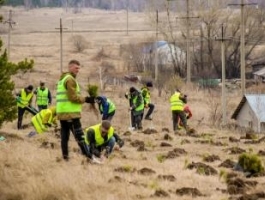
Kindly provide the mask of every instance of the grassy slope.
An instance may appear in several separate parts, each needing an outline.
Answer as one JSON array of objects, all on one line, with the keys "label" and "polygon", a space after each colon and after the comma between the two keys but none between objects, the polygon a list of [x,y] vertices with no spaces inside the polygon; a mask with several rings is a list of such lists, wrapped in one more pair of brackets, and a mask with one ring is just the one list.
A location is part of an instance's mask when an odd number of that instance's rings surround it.
[{"label": "grassy slope", "polygon": [[[182,88],[189,96],[189,103],[194,115],[190,122],[190,126],[196,129],[198,135],[203,135],[198,138],[174,135],[172,131],[171,117],[167,97],[157,97],[157,91],[153,91],[153,101],[156,105],[153,124],[158,133],[149,135],[134,132],[130,137],[122,135],[127,131],[129,124],[127,109],[127,103],[123,95],[130,85],[119,87],[113,92],[102,92],[113,99],[117,106],[117,113],[113,122],[114,126],[127,142],[121,152],[114,152],[113,156],[103,165],[93,165],[86,163],[85,159],[78,153],[76,144],[72,136],[69,146],[71,158],[69,162],[61,162],[60,141],[53,132],[30,139],[25,136],[33,128],[17,131],[15,122],[7,124],[0,130],[7,140],[0,142],[0,199],[24,199],[31,200],[69,199],[73,200],[94,199],[153,199],[152,195],[158,189],[162,189],[170,195],[165,199],[194,199],[189,196],[176,196],[175,190],[184,187],[193,187],[198,189],[206,196],[197,198],[198,200],[207,199],[227,199],[229,195],[216,189],[226,189],[226,185],[223,179],[219,179],[218,175],[209,176],[199,175],[193,170],[185,169],[186,163],[197,162],[203,162],[204,156],[213,154],[219,156],[221,160],[210,163],[206,163],[217,169],[218,173],[223,170],[230,171],[230,169],[224,169],[217,166],[225,160],[230,159],[236,161],[238,155],[232,155],[224,150],[230,147],[239,147],[248,151],[252,150],[256,153],[260,150],[264,150],[264,145],[245,145],[243,140],[236,143],[229,142],[228,137],[232,136],[238,138],[243,135],[233,129],[216,129],[210,127],[214,105],[220,103],[220,93],[214,94],[198,90],[195,88]],[[44,30],[52,30],[59,25],[59,18],[62,17],[66,27],[71,27],[71,20],[73,20],[75,29],[121,28],[126,25],[124,18],[125,12],[110,13],[92,10],[85,11],[81,14],[76,15],[64,13],[61,9],[48,9],[34,10],[27,12],[21,9],[15,11],[14,21],[20,22],[12,36],[11,60],[18,61],[24,58],[34,58],[36,65],[35,71],[29,74],[13,77],[18,89],[32,82],[36,87],[40,80],[44,80],[54,95],[56,82],[60,74],[59,34],[49,33],[42,34],[38,33],[27,33],[27,31]],[[64,35],[64,67],[71,58],[79,59],[83,65],[78,78],[84,89],[89,76],[94,83],[98,81],[95,71],[99,63],[90,60],[103,47],[116,56],[119,44],[127,42],[135,38],[140,38],[144,40],[146,36],[142,33],[130,33],[128,37],[123,33],[87,33],[82,35],[90,42],[90,48],[81,53],[74,52],[70,41],[71,35],[69,33]],[[100,120],[90,111],[88,106],[84,105],[82,121],[84,128],[96,123]],[[130,13],[130,20],[132,28],[145,28],[144,15],[140,13]],[[175,148],[183,148],[188,153],[172,159],[167,159],[161,163],[157,160]],[[236,92],[228,97],[228,111],[229,117],[241,98]],[[137,139],[143,141],[145,145],[146,151],[137,151],[137,147],[130,145]],[[158,175],[172,175],[177,179],[173,182],[158,179]],[[143,175],[137,172],[145,167],[154,170],[155,174]],[[163,127],[170,130],[169,135],[174,139],[168,142],[163,139],[166,132],[161,131]],[[203,144],[199,141],[208,141],[221,142],[225,146],[217,146],[209,143]],[[259,182],[257,189],[264,187],[264,178],[254,178]],[[172,145],[171,147],[160,147],[161,142],[166,142]],[[150,122],[144,121],[144,128],[149,128]],[[124,169],[128,172],[116,172],[115,169]],[[28,123],[31,116],[26,116],[24,122]],[[2,39],[6,40],[6,35],[2,35]],[[5,13],[8,9],[4,9],[0,11]],[[191,143],[184,143],[187,139]]]}]

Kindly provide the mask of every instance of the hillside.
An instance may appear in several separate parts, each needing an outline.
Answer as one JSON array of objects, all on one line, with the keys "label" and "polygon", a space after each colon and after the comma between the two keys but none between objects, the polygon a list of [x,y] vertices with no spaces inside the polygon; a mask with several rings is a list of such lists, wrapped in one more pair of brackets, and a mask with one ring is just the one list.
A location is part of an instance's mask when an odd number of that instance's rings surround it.
[{"label": "hillside", "polygon": [[[220,121],[220,90],[202,90],[194,86],[183,86],[182,91],[188,95],[189,101],[193,116],[189,121],[190,127],[194,129],[194,134],[188,135],[182,133],[175,135],[172,130],[171,114],[167,95],[163,93],[161,98],[155,88],[152,92],[152,100],[156,107],[153,122],[143,121],[144,131],[135,132],[128,132],[129,122],[128,103],[123,94],[133,84],[129,83],[122,86],[117,86],[111,91],[99,92],[109,97],[116,103],[117,111],[113,121],[113,126],[125,141],[125,146],[119,151],[115,151],[105,163],[101,165],[91,164],[81,155],[72,135],[70,141],[70,159],[67,163],[61,159],[60,140],[57,133],[52,131],[47,134],[30,138],[25,136],[32,130],[32,126],[18,132],[15,122],[4,124],[0,132],[7,140],[0,141],[0,200],[67,200],[104,199],[108,200],[141,199],[172,199],[187,200],[195,198],[199,200],[234,199],[265,199],[264,188],[265,184],[264,173],[256,177],[246,178],[243,173],[231,170],[242,152],[252,152],[259,155],[264,163],[265,152],[263,135],[259,135],[254,139],[245,139],[246,133],[237,129],[229,119],[229,127],[214,128],[213,123]],[[31,58],[35,60],[35,66],[32,72],[15,76],[16,90],[33,83],[36,88],[41,80],[45,82],[55,96],[55,86],[60,74],[60,40],[59,33],[53,32],[59,25],[59,19],[62,18],[64,26],[71,30],[72,20],[75,32],[68,31],[63,35],[64,49],[63,66],[66,67],[69,59],[77,59],[83,64],[78,78],[83,90],[83,95],[87,95],[85,90],[88,80],[99,85],[98,67],[100,63],[91,59],[99,52],[102,47],[111,53],[114,63],[119,63],[118,46],[133,40],[144,40],[152,33],[138,32],[130,32],[128,36],[123,32],[76,32],[80,30],[115,29],[126,29],[125,11],[110,12],[88,9],[78,14],[66,13],[61,9],[39,9],[27,11],[19,8],[14,10],[14,20],[18,23],[12,31],[11,42],[11,61],[17,62],[25,58]],[[129,13],[130,19],[130,29],[148,29],[148,24],[144,13]],[[70,34],[79,34],[85,37],[90,47],[81,53],[74,52]],[[99,122],[100,118],[91,112],[88,105],[83,105],[82,121],[83,129]],[[240,100],[240,91],[232,91],[228,96],[228,119]],[[24,124],[29,124],[31,115],[27,115],[24,119]],[[0,11],[6,16],[10,8],[4,8]],[[1,37],[6,44],[7,35],[3,32]],[[256,194],[251,198],[246,194]],[[6,31],[6,27],[2,24],[2,28]],[[148,132],[148,128],[152,128],[152,132]]]}]

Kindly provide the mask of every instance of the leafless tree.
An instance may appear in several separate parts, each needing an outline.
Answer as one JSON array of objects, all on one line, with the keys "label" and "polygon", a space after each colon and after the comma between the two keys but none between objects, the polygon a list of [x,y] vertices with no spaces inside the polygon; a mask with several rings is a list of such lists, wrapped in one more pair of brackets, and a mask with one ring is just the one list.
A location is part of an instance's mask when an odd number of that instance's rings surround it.
[{"label": "leafless tree", "polygon": [[[240,29],[241,25],[240,10],[240,6],[236,7],[228,7],[228,4],[232,1],[222,0],[213,1],[195,0],[190,0],[190,17],[194,16],[199,18],[195,20],[190,20],[191,39],[190,41],[193,48],[191,57],[192,57],[191,67],[192,71],[192,78],[195,74],[201,77],[209,77],[214,78],[221,77],[221,47],[220,42],[215,39],[221,39],[221,26],[223,26],[224,39],[231,39],[225,43],[226,73],[228,78],[240,77]],[[186,52],[187,24],[187,20],[184,19],[188,17],[184,8],[183,1],[170,1],[164,0],[164,8],[160,9],[159,18],[159,35],[163,37],[163,39],[173,43],[180,47]],[[252,6],[245,6],[245,19],[246,25],[245,44],[246,60],[250,63],[257,58],[255,55],[256,48],[265,41],[265,34],[263,26],[265,19],[265,11]],[[186,68],[185,63],[180,64],[176,59],[173,62],[174,73],[184,78],[186,74]],[[154,15],[156,7],[155,7],[154,3],[150,5],[149,13],[150,23],[155,27]],[[179,9],[181,6],[182,10]]]}]

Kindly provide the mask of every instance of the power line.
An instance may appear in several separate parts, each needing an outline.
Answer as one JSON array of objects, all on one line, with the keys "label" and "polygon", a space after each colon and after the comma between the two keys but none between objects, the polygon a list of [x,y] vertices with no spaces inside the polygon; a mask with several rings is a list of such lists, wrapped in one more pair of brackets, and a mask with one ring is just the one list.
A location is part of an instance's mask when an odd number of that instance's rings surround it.
[{"label": "power line", "polygon": [[10,25],[8,27],[8,43],[7,48],[8,46],[7,50],[7,54],[8,58],[10,58],[10,54],[11,46],[10,48],[11,44],[10,46],[11,34],[11,30],[13,26],[11,26],[16,24],[17,23],[13,21],[12,18],[12,10],[9,10],[9,16],[8,20],[7,20],[2,23]]},{"label": "power line", "polygon": [[245,24],[244,7],[247,5],[256,5],[258,4],[249,3],[245,3],[245,0],[241,0],[241,3],[239,4],[228,4],[228,6],[239,6],[240,4],[241,10],[241,27],[240,29],[241,33],[240,50],[241,70],[241,84],[242,96],[246,95],[245,94],[245,81],[246,77],[245,72]]},{"label": "power line", "polygon": [[61,73],[64,71],[62,70],[63,68],[63,30],[68,28],[63,28],[62,24],[62,20],[60,17],[60,28],[56,28],[54,29],[59,29],[60,31],[60,67]]}]

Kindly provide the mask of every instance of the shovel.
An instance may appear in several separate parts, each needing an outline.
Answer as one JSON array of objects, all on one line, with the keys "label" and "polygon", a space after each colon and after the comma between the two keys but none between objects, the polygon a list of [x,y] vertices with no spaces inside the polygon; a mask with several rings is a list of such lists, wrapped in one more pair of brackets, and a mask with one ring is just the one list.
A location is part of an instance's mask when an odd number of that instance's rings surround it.
[{"label": "shovel", "polygon": [[128,128],[129,131],[133,131],[134,129],[134,127],[132,127],[132,122],[131,111],[127,112],[129,113],[129,122],[130,126]]},{"label": "shovel", "polygon": [[38,110],[33,107],[29,106],[25,106],[27,107],[29,112],[33,115],[36,115],[38,112]]},{"label": "shovel", "polygon": [[153,122],[153,117],[151,121],[150,119],[150,128],[149,126],[150,129],[154,129]]}]

